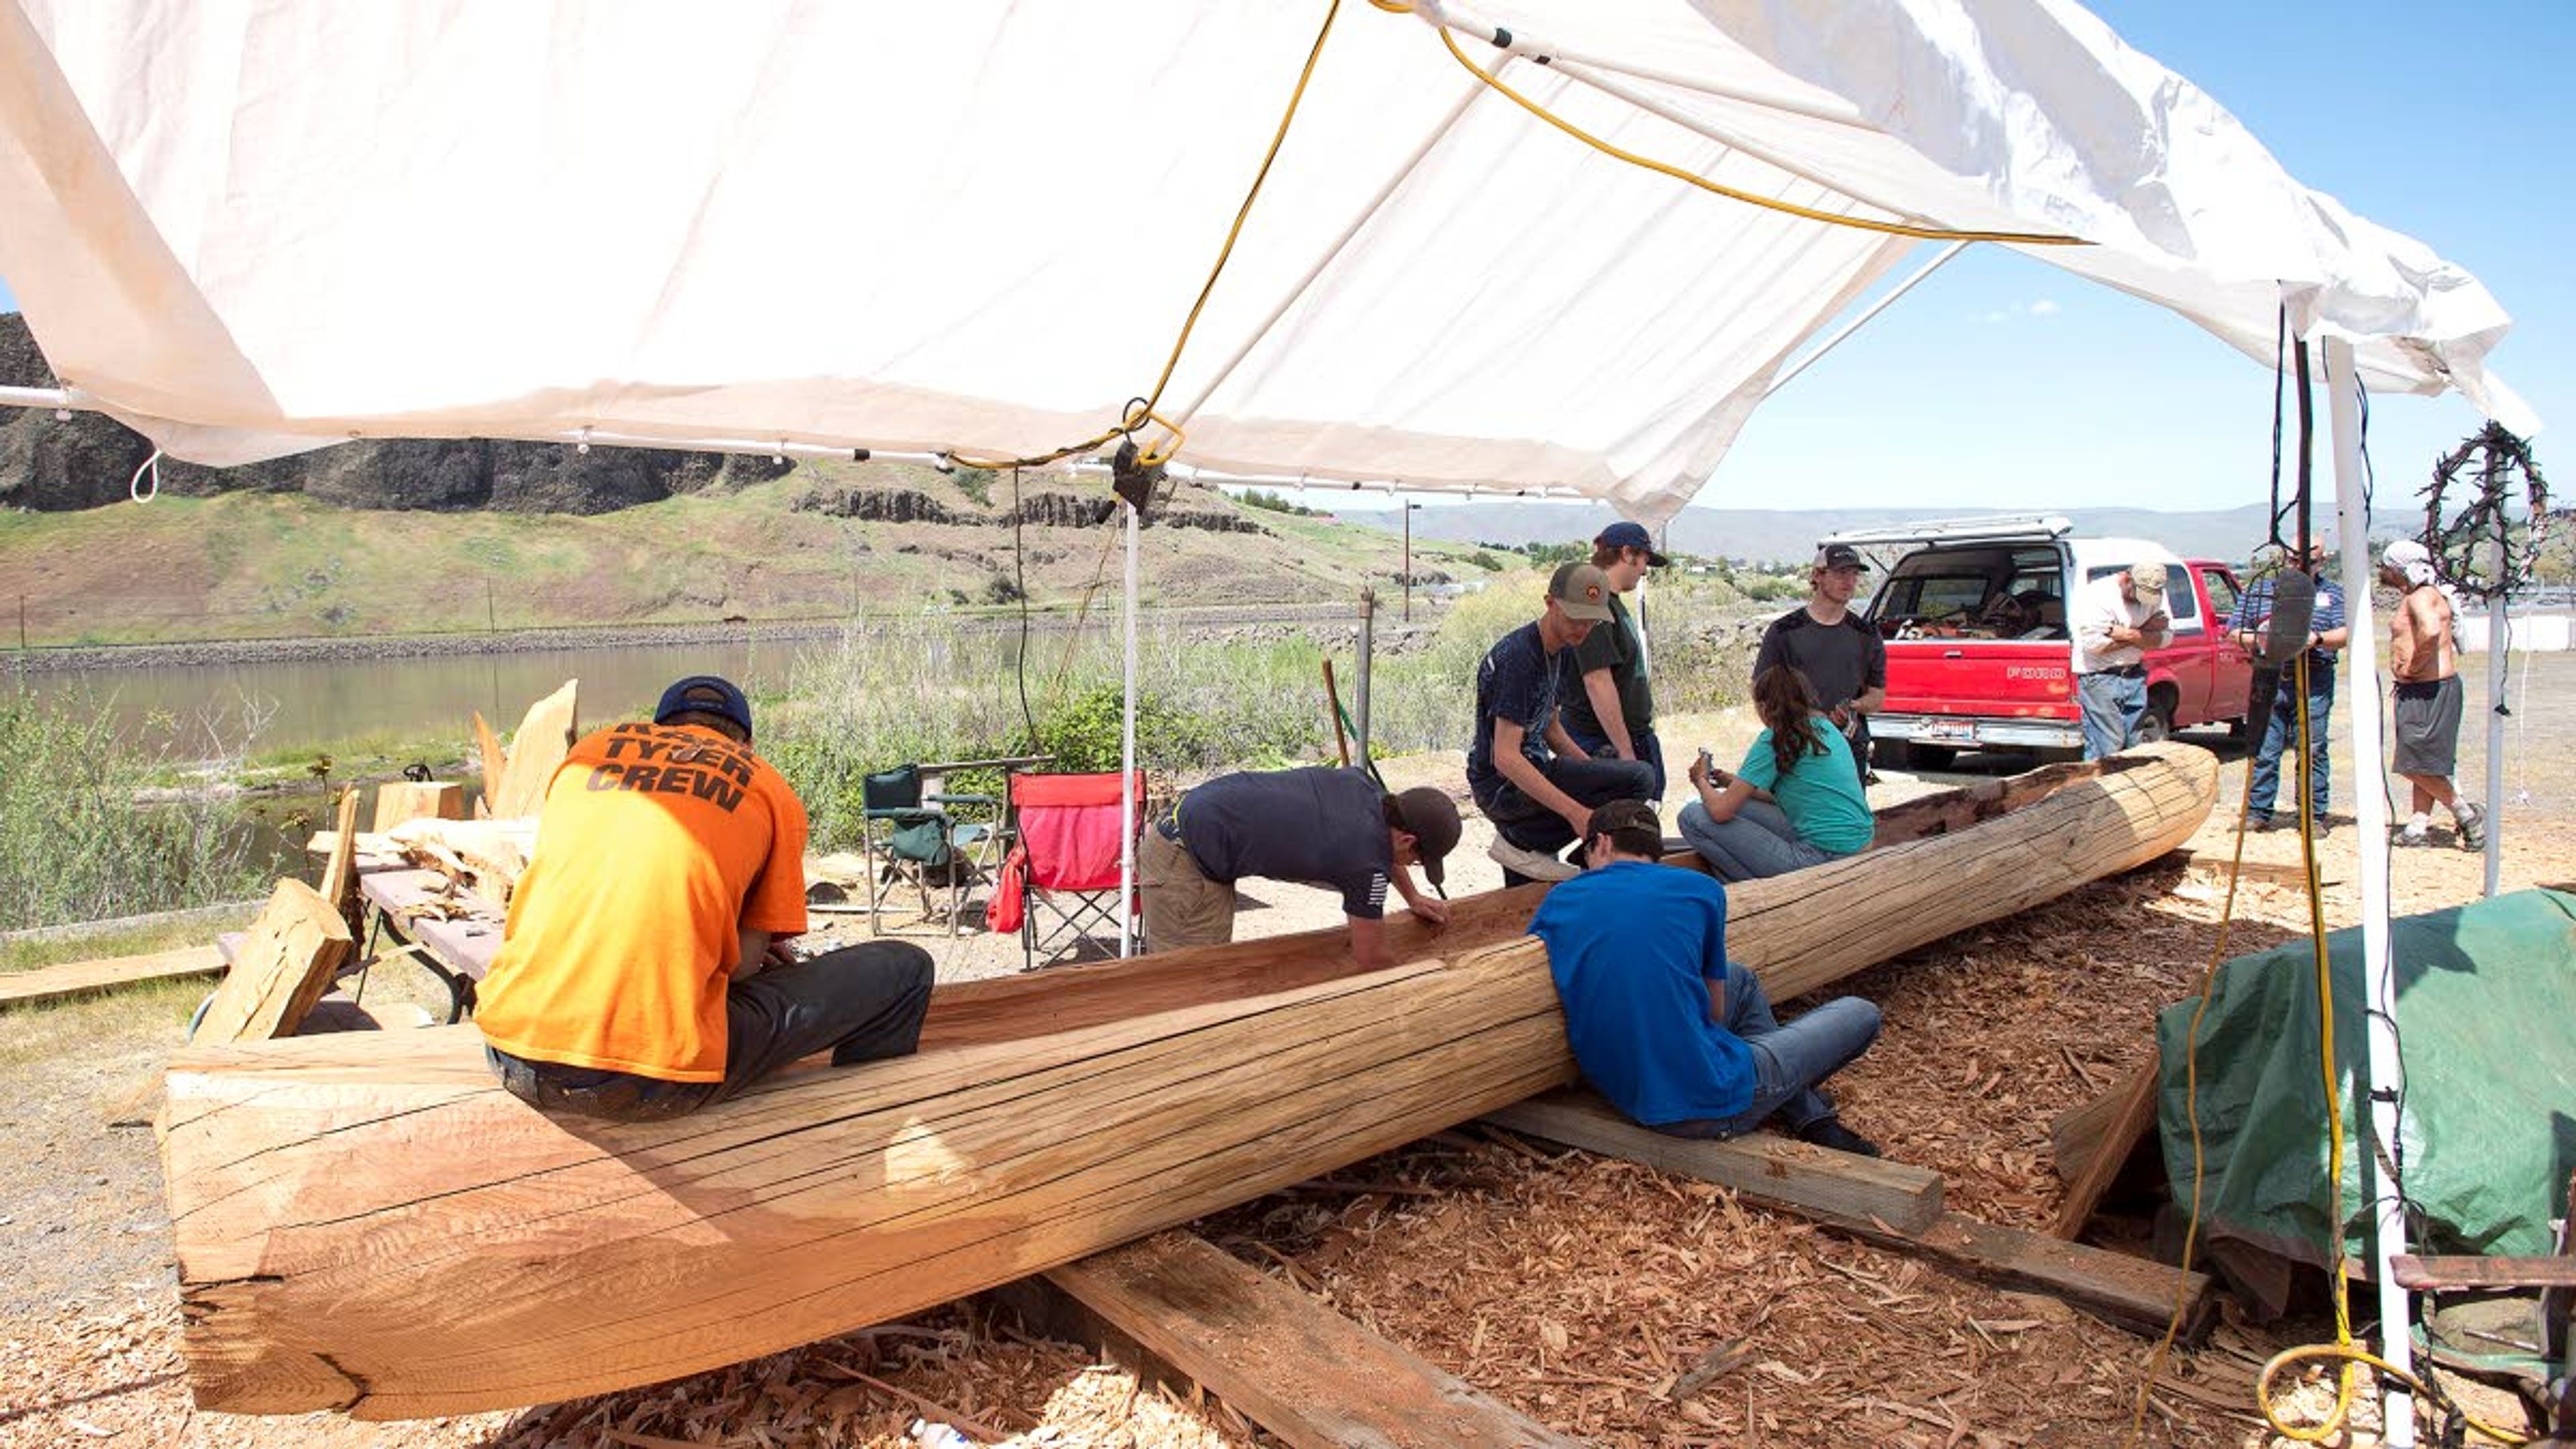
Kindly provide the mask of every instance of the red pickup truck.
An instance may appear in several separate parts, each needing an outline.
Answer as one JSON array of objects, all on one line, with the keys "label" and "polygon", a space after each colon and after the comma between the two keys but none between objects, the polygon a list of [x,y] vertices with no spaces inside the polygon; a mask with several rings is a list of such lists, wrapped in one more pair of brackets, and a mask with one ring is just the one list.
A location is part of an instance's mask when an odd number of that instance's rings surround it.
[{"label": "red pickup truck", "polygon": [[1828,540],[1886,553],[1903,550],[1870,599],[1865,616],[1887,644],[1889,694],[1869,723],[1879,764],[1940,769],[1959,751],[1984,748],[2081,750],[2082,738],[2074,675],[2078,655],[2067,603],[2091,582],[2149,558],[2167,563],[2172,642],[2147,656],[2150,704],[2141,732],[2150,740],[2193,726],[2222,724],[2241,735],[2246,727],[2252,663],[2223,629],[2240,589],[2229,567],[2212,560],[2183,560],[2160,545],[2133,538],[2073,538],[2069,521],[2058,516],[1948,521],[1841,533]]}]

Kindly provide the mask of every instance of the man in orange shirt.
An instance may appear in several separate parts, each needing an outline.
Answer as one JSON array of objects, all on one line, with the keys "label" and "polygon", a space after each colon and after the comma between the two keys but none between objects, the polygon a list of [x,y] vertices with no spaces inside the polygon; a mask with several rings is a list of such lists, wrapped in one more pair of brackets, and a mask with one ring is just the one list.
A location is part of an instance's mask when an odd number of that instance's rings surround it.
[{"label": "man in orange shirt", "polygon": [[477,1015],[492,1066],[510,1093],[543,1109],[623,1121],[664,1120],[731,1097],[776,1068],[827,1048],[837,1066],[914,1051],[934,980],[930,955],[911,943],[873,942],[799,959],[782,942],[806,929],[802,868],[808,818],[785,779],[751,750],[751,712],[742,691],[720,677],[692,676],[669,687],[649,724],[619,724],[577,742],[547,788],[534,855],[512,898],[503,946],[477,993]]}]

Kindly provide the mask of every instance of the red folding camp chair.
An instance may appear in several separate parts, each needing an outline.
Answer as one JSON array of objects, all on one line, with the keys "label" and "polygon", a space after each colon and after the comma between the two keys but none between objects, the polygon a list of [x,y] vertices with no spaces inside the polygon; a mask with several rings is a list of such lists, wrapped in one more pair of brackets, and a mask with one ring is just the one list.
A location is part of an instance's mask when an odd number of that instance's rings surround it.
[{"label": "red folding camp chair", "polygon": [[[1101,930],[1113,944],[1103,954],[1112,954],[1117,933],[1121,856],[1121,776],[1114,774],[1013,774],[1008,782],[1019,842],[1004,867],[1006,876],[1016,871],[1024,892],[1021,928],[1027,970],[1079,951]],[[1134,823],[1140,830],[1144,820],[1145,775],[1133,776]],[[1139,898],[1131,895],[1125,905],[1140,951],[1142,938]]]}]

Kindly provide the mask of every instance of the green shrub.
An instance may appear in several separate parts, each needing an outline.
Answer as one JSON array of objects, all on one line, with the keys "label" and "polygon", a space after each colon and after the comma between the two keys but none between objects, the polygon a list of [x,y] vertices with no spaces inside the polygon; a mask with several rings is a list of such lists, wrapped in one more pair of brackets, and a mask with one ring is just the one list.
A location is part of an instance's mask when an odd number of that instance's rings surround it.
[{"label": "green shrub", "polygon": [[987,507],[991,506],[991,490],[997,475],[995,470],[960,466],[949,476],[959,491],[979,505]]},{"label": "green shrub", "polygon": [[[169,804],[139,804],[138,794],[180,762],[178,721],[162,719],[146,732],[152,744],[121,740],[107,711],[79,694],[41,700],[23,685],[0,693],[0,929],[63,924],[207,904],[253,894],[261,883],[252,838],[236,811],[210,795],[189,795]],[[222,722],[202,722],[204,736],[192,725],[187,738],[223,740]],[[221,753],[238,756],[238,740],[218,744]]]}]

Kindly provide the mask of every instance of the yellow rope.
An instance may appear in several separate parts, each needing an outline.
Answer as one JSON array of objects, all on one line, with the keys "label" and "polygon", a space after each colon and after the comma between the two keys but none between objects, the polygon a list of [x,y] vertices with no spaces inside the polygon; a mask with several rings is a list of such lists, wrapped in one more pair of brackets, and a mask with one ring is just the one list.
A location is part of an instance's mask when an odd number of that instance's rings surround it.
[{"label": "yellow rope", "polygon": [[2197,1242],[2205,1174],[2203,1140],[2197,1113],[2197,1044],[2219,970],[2225,960],[2240,876],[2246,828],[2249,819],[2253,758],[2249,753],[2221,917],[2186,1037],[2186,1116],[2191,1135],[2193,1165],[2190,1208],[2175,1287],[2174,1306],[2166,1330],[2154,1348],[2135,1398],[2126,1445],[2133,1449],[2142,1442],[2149,1395],[2158,1382],[2188,1308],[2190,1271]]},{"label": "yellow rope", "polygon": [[[1625,150],[1570,123],[1519,92],[1468,57],[1458,45],[1449,27],[1436,27],[1444,45],[1455,60],[1479,80],[1547,124],[1602,153],[1686,183],[1713,194],[1753,206],[1830,225],[1908,238],[1939,241],[1984,241],[2040,246],[2090,246],[2083,238],[2054,234],[1961,230],[1883,221],[1828,212],[1726,186],[1681,168]],[[1405,0],[1370,0],[1377,8],[1394,13],[1410,13],[1414,7]]]},{"label": "yellow rope", "polygon": [[1010,467],[1036,467],[1100,448],[1153,422],[1171,435],[1165,445],[1145,450],[1138,460],[1140,466],[1151,467],[1168,461],[1178,450],[1184,430],[1155,412],[1218,280],[1224,270],[1294,120],[1338,14],[1340,0],[1332,0],[1260,166],[1237,211],[1219,253],[1183,323],[1150,393],[1131,402],[1118,424],[1083,441],[1042,455],[1012,459],[978,459],[952,454],[954,460],[967,466],[997,470]]}]

